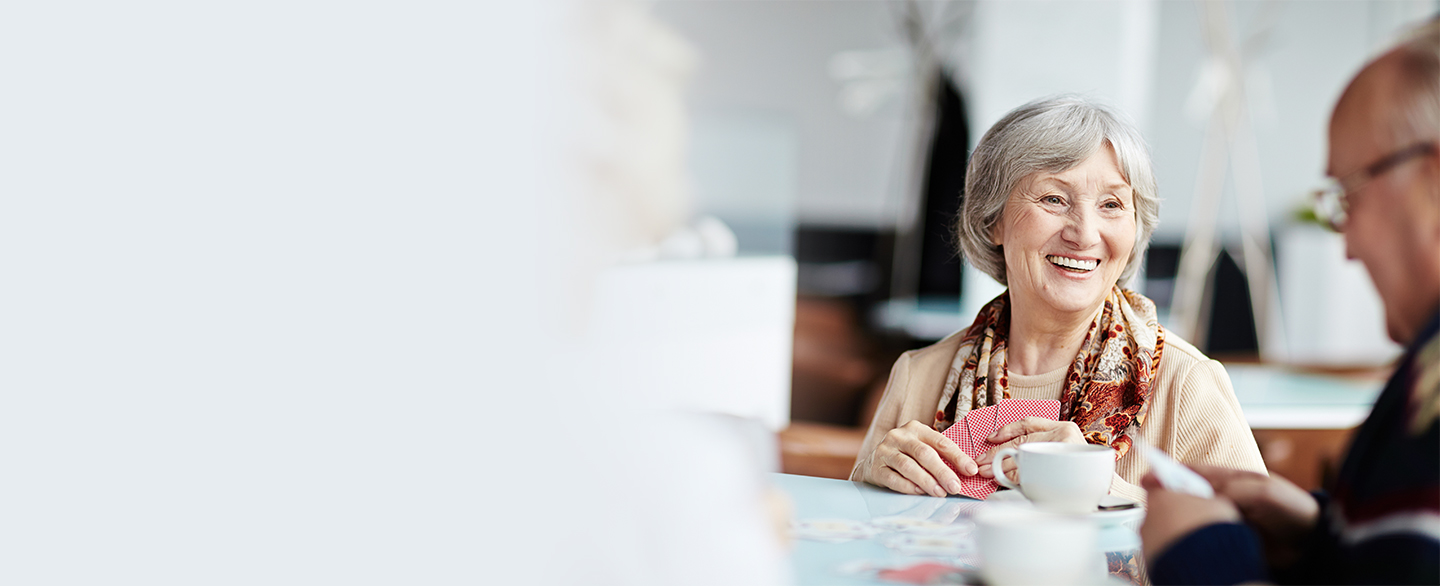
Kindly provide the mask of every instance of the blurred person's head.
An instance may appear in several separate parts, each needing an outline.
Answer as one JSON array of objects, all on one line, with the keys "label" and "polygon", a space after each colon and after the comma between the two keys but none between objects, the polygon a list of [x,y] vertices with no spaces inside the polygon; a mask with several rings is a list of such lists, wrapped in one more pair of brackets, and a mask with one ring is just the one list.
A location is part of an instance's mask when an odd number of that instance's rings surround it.
[{"label": "blurred person's head", "polygon": [[1345,217],[1338,227],[1344,232],[1347,256],[1363,262],[1384,304],[1388,335],[1401,344],[1409,343],[1440,308],[1440,19],[1433,19],[1400,44],[1368,64],[1351,82],[1336,105],[1330,124],[1327,175],[1338,180],[1343,191]]},{"label": "blurred person's head", "polygon": [[1137,129],[1112,109],[1076,96],[1059,96],[1032,101],[1007,114],[986,132],[969,160],[957,234],[961,251],[971,264],[1011,289],[1013,295],[1029,289],[1063,304],[1089,304],[1094,294],[1107,295],[1114,284],[1127,282],[1135,275],[1158,220],[1158,200],[1150,156]]}]

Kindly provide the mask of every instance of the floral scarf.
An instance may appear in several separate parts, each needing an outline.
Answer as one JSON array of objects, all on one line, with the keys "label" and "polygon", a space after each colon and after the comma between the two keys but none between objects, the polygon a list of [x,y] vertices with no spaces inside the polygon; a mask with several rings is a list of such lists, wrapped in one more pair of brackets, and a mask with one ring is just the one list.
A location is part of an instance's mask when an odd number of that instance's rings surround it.
[{"label": "floral scarf", "polygon": [[[1147,414],[1152,381],[1161,359],[1165,333],[1159,325],[1153,302],[1141,295],[1118,287],[1113,288],[1097,318],[1090,326],[1079,351],[1070,366],[1062,389],[1060,419],[1076,422],[1088,443],[1112,446],[1118,459],[1127,453],[1133,443],[1127,433],[1131,426],[1142,425]],[[987,304],[967,331],[954,358],[942,392],[933,427],[942,432],[970,410],[993,405],[1009,397],[1006,352],[1010,321],[1008,290]]]}]

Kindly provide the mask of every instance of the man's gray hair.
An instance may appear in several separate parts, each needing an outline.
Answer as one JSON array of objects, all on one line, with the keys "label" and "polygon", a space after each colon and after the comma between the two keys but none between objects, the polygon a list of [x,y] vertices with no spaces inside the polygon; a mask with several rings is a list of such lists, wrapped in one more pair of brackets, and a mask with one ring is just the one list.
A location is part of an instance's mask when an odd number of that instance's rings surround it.
[{"label": "man's gray hair", "polygon": [[1395,48],[1398,73],[1394,95],[1396,110],[1392,131],[1397,142],[1396,149],[1420,142],[1440,142],[1440,16],[1436,16],[1408,33]]},{"label": "man's gray hair", "polygon": [[975,149],[968,163],[957,231],[960,251],[972,265],[1003,284],[1007,283],[1003,250],[992,242],[992,232],[1000,221],[1009,197],[1025,178],[1036,172],[1058,173],[1077,167],[1106,144],[1113,149],[1122,174],[1132,189],[1137,226],[1136,242],[1119,281],[1123,286],[1136,275],[1158,220],[1159,201],[1152,164],[1147,148],[1138,130],[1116,110],[1079,96],[1061,95],[1032,101],[1010,112],[988,130]]}]

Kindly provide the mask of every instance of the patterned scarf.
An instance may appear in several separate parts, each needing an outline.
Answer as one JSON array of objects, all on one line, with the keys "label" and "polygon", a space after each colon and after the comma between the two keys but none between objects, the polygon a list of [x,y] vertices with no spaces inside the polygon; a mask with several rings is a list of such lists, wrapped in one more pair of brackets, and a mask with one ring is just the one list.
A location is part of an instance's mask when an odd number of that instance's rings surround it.
[{"label": "patterned scarf", "polygon": [[[1070,366],[1062,389],[1060,419],[1075,422],[1089,443],[1115,448],[1117,459],[1127,453],[1132,443],[1127,433],[1130,427],[1142,425],[1147,414],[1152,380],[1161,359],[1165,332],[1159,325],[1154,304],[1144,296],[1118,287],[1113,288],[1097,318],[1089,327],[1079,351]],[[963,337],[948,374],[938,407],[933,428],[942,432],[970,410],[993,405],[1009,397],[1006,352],[1010,323],[1009,291],[986,304]]]}]

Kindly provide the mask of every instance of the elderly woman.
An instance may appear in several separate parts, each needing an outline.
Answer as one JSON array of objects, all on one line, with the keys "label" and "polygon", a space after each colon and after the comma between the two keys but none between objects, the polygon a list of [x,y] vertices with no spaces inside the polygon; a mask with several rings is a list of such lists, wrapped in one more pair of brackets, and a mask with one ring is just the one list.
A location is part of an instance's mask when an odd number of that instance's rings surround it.
[{"label": "elderly woman", "polygon": [[1115,448],[1117,463],[1110,493],[1143,502],[1146,493],[1138,484],[1147,467],[1130,436],[1136,432],[1183,463],[1201,463],[1265,472],[1265,467],[1222,365],[1159,326],[1153,302],[1122,286],[1136,274],[1159,216],[1156,186],[1149,156],[1138,132],[1113,111],[1080,98],[1062,97],[1032,101],[1005,116],[984,135],[969,161],[958,230],[961,252],[974,266],[1008,287],[1006,291],[986,305],[971,326],[929,347],[905,353],[897,362],[850,477],[904,493],[940,496],[961,491],[959,479],[947,461],[963,474],[993,477],[992,450],[973,461],[941,432],[968,412],[1008,399],[1047,399],[1061,401],[1060,421],[1029,417],[1001,428],[988,440],[1003,446],[1038,441],[1104,444]]}]

